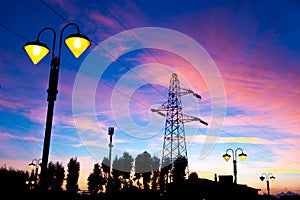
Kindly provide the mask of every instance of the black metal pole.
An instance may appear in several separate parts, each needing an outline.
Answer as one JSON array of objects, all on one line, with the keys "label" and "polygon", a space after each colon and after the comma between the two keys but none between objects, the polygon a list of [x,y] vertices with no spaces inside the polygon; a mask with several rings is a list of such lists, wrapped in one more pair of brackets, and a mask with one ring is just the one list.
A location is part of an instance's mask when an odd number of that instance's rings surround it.
[{"label": "black metal pole", "polygon": [[234,171],[233,169],[234,172],[234,183],[237,184],[237,162],[234,158],[233,163]]},{"label": "black metal pole", "polygon": [[40,182],[40,188],[43,190],[47,190],[47,183],[46,179],[48,160],[49,157],[50,143],[52,126],[54,109],[54,103],[56,99],[56,96],[58,92],[57,88],[58,86],[58,82],[59,70],[60,60],[58,57],[54,57],[51,62],[50,72],[49,79],[49,86],[47,91],[48,95],[47,99],[48,103],[46,122],[44,141],[41,167]]},{"label": "black metal pole", "polygon": [[266,180],[267,184],[267,189],[268,195],[270,198],[270,193],[269,180]]}]

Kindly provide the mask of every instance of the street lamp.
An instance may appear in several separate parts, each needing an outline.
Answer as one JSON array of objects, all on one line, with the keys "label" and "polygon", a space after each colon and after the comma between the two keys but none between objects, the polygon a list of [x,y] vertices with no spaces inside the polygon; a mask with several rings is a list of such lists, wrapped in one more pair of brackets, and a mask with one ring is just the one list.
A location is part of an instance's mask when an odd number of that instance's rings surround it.
[{"label": "street lamp", "polygon": [[28,180],[24,182],[26,183],[24,184],[28,185],[29,190],[32,190],[34,187],[35,181],[31,180],[33,181]]},{"label": "street lamp", "polygon": [[[109,170],[111,171],[111,158],[113,145],[112,142],[112,137],[114,133],[114,127],[109,127],[108,130],[108,135],[110,136],[109,151]],[[111,173],[110,171],[109,173],[109,178],[111,177],[110,173]]]},{"label": "street lamp", "polygon": [[38,169],[40,165],[40,161],[42,161],[42,159],[33,159],[31,163],[29,164],[28,164],[31,170],[33,171],[35,169],[34,179],[35,183],[37,183]]},{"label": "street lamp", "polygon": [[88,38],[80,33],[78,25],[74,23],[67,23],[62,29],[60,33],[59,43],[58,56],[55,56],[56,31],[51,27],[47,27],[43,29],[38,33],[37,40],[33,42],[28,42],[25,46],[24,44],[24,49],[32,61],[35,65],[44,57],[50,52],[50,51],[46,44],[40,42],[39,38],[44,31],[49,30],[53,32],[52,55],[51,63],[50,67],[49,84],[47,92],[48,94],[47,100],[48,104],[46,122],[44,141],[42,160],[41,167],[40,181],[40,185],[43,189],[46,185],[45,174],[46,173],[49,154],[50,142],[52,125],[53,117],[54,104],[58,90],[57,91],[59,73],[60,61],[61,50],[62,44],[62,39],[63,33],[66,28],[70,26],[74,26],[78,33],[69,35],[64,41],[75,57],[78,58],[91,44]]},{"label": "street lamp", "polygon": [[247,157],[247,156],[243,151],[241,148],[238,148],[234,150],[230,148],[226,150],[226,152],[223,156],[224,160],[225,158],[226,163],[231,157],[228,153],[228,151],[231,151],[233,156],[233,165],[234,169],[233,167],[234,177],[234,182],[236,185],[237,181],[237,163],[236,165],[237,161],[236,159],[237,155],[237,151],[239,150],[242,152],[237,156],[242,160],[240,161],[244,161]]},{"label": "street lamp", "polygon": [[260,180],[263,181],[266,179],[267,187],[268,196],[270,196],[270,193],[269,180],[273,181],[272,182],[276,179],[275,178],[272,174],[273,173],[262,173],[260,177]]}]

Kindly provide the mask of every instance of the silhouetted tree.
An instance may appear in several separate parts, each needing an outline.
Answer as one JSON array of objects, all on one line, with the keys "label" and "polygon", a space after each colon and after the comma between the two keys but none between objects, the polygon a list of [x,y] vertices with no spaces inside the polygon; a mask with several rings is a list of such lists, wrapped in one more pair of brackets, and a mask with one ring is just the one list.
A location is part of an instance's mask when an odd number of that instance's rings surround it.
[{"label": "silhouetted tree", "polygon": [[90,174],[87,180],[88,180],[88,190],[90,191],[91,195],[97,195],[99,191],[102,191],[103,189],[103,185],[105,184],[105,180],[102,174],[102,172],[99,164],[97,162],[94,166],[93,172]]},{"label": "silhouetted tree", "polygon": [[182,156],[178,157],[174,162],[174,166],[172,171],[173,181],[174,182],[182,182],[185,178],[185,170],[188,164],[188,161],[186,157]]},{"label": "silhouetted tree", "polygon": [[109,159],[106,157],[104,157],[102,161],[101,167],[106,177],[109,177],[110,169]]},{"label": "silhouetted tree", "polygon": [[77,162],[77,158],[75,157],[76,158],[71,158],[67,166],[68,166],[67,182],[66,186],[66,190],[69,192],[74,194],[77,193],[78,189],[78,181],[80,168],[80,164],[81,163]]},{"label": "silhouetted tree", "polygon": [[130,178],[130,174],[132,170],[133,161],[134,161],[133,157],[127,152],[124,152],[121,158],[116,157],[113,162],[112,167],[113,168],[112,173],[114,180],[114,184],[116,184],[118,189],[119,187],[120,189],[122,182],[126,187],[127,185],[126,179],[128,179]]},{"label": "silhouetted tree", "polygon": [[55,165],[51,162],[49,162],[47,168],[46,175],[46,179],[45,179],[47,187],[46,188],[47,190],[51,189],[51,185],[53,184],[54,174],[54,169],[55,171],[54,166]]},{"label": "silhouetted tree", "polygon": [[192,172],[192,174],[191,172],[188,178],[189,181],[194,182],[198,180],[198,174],[196,172]]},{"label": "silhouetted tree", "polygon": [[136,159],[135,160],[135,173],[137,177],[140,177],[140,174],[142,174],[143,180],[144,189],[149,189],[149,185],[148,184],[150,181],[151,174],[152,168],[152,162],[151,155],[146,151],[141,154],[137,155]]},{"label": "silhouetted tree", "polygon": [[[30,185],[29,178],[29,173],[28,171],[18,170],[11,168],[7,169],[6,167],[1,167],[0,170],[0,192],[2,196],[6,194],[8,194],[11,199],[12,195],[16,195],[18,196],[20,192],[23,192],[29,189],[29,183]],[[26,181],[28,181],[28,184],[26,184]]]},{"label": "silhouetted tree", "polygon": [[104,176],[106,184],[106,191],[107,191],[111,190],[112,186],[113,178],[112,180],[111,174],[110,163],[108,158],[106,157],[104,157],[102,161],[101,167],[104,174]]},{"label": "silhouetted tree", "polygon": [[160,171],[159,186],[161,191],[164,192],[165,190],[166,184],[169,178],[169,172],[172,168],[172,163],[170,158],[168,157],[166,158],[165,159]]},{"label": "silhouetted tree", "polygon": [[157,188],[159,177],[160,176],[159,173],[160,159],[155,156],[152,159],[152,176],[151,185],[153,190],[156,190]]},{"label": "silhouetted tree", "polygon": [[65,172],[64,168],[62,164],[58,162],[56,162],[55,166],[54,164],[55,169],[54,176],[54,180],[52,189],[55,191],[61,191],[62,189],[63,182],[65,177]]},{"label": "silhouetted tree", "polygon": [[54,164],[53,162],[49,162],[48,165],[46,176],[47,176],[46,181],[47,179],[47,187],[49,190],[58,191],[62,190],[62,186],[64,178],[64,172],[65,174],[64,167],[58,162],[57,162]]},{"label": "silhouetted tree", "polygon": [[[156,189],[157,187],[157,182],[159,175],[159,171],[160,159],[154,156],[155,157],[151,157],[151,155],[146,151],[136,156],[138,157],[135,158],[135,175],[138,180],[138,182],[142,175],[143,179],[144,190],[145,189],[149,189],[150,181],[152,184],[152,189]],[[152,175],[152,180],[151,178]]]},{"label": "silhouetted tree", "polygon": [[122,169],[121,169],[123,173],[122,174],[123,178],[128,179],[130,178],[130,174],[132,171],[133,163],[134,159],[133,158],[128,152],[124,152],[122,158],[121,156],[122,162]]}]

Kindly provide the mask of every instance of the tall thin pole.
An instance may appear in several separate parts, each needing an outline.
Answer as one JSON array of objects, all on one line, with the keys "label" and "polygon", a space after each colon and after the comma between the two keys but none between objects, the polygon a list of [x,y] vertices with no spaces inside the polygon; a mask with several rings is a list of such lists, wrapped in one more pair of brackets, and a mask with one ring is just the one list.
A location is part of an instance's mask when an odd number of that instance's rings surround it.
[{"label": "tall thin pole", "polygon": [[43,150],[40,179],[40,186],[42,190],[46,190],[46,174],[49,155],[50,145],[52,126],[53,119],[54,105],[58,91],[57,89],[58,85],[59,68],[60,60],[58,57],[54,57],[51,62],[49,81],[49,86],[47,91],[48,95],[47,99],[48,103],[45,132]]},{"label": "tall thin pole", "polygon": [[267,189],[268,195],[270,198],[270,193],[269,180],[266,180],[267,184]]},{"label": "tall thin pole", "polygon": [[[108,135],[110,136],[109,151],[109,170],[111,171],[112,164],[111,159],[112,150],[113,146],[112,141],[112,137],[114,133],[114,127],[109,127],[108,130]],[[109,179],[111,175],[110,176],[110,171],[109,174]]]},{"label": "tall thin pole", "polygon": [[233,161],[233,166],[234,170],[233,168],[234,174],[234,183],[237,184],[237,162],[235,158]]}]

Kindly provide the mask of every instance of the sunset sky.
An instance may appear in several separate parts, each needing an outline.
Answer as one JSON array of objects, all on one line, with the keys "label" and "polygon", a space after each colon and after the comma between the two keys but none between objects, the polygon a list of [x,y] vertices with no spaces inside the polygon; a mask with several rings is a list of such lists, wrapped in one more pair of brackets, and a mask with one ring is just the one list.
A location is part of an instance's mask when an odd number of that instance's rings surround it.
[{"label": "sunset sky", "polygon": [[[81,189],[87,189],[86,179],[93,169],[93,165],[108,156],[109,137],[107,133],[108,127],[115,127],[113,138],[113,157],[120,156],[126,151],[134,157],[146,150],[153,156],[161,157],[162,153],[165,117],[151,111],[152,107],[156,109],[167,100],[169,82],[173,72],[177,74],[182,88],[191,89],[202,96],[200,100],[191,95],[182,96],[183,114],[198,117],[207,122],[208,127],[196,121],[185,123],[185,128],[189,166],[189,171],[197,172],[200,178],[214,179],[214,175],[231,175],[233,170],[232,159],[226,163],[222,156],[229,148],[234,149],[241,148],[248,156],[244,162],[237,160],[238,174],[238,183],[261,189],[261,193],[266,193],[266,183],[259,179],[262,173],[272,173],[277,179],[270,184],[272,194],[287,191],[300,193],[300,8],[300,1],[245,1],[233,0],[199,1],[195,0],[175,1],[103,1],[99,0],[77,1],[50,0],[18,1],[3,0],[1,4],[0,13],[0,149],[0,166],[27,170],[30,162],[34,159],[40,159],[42,154],[47,106],[47,93],[51,56],[49,55],[36,65],[31,62],[22,47],[29,41],[35,41],[40,30],[49,26],[56,30],[56,43],[55,54],[57,55],[61,30],[67,24],[72,22],[78,25],[81,33],[89,37],[92,44],[77,60],[62,43],[58,95],[55,105],[49,161],[60,162],[66,167],[69,159],[76,156],[81,168],[79,183]],[[52,47],[53,33],[45,31],[41,34],[40,41]],[[69,26],[62,34],[63,39],[76,31],[74,27]]]}]

